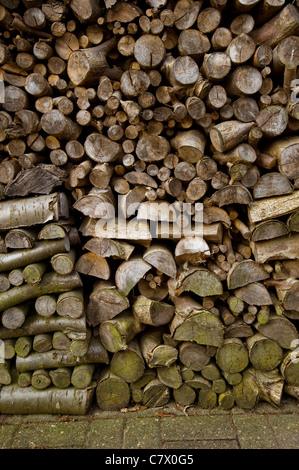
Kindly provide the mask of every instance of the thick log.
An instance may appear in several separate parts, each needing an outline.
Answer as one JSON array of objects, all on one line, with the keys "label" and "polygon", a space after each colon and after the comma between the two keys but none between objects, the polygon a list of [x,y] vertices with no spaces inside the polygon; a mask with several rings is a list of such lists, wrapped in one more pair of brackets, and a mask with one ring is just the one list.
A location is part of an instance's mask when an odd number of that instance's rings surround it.
[{"label": "thick log", "polygon": [[138,341],[134,339],[128,343],[126,349],[121,351],[115,352],[111,360],[110,367],[111,373],[123,379],[125,382],[130,383],[135,382],[141,378],[144,373],[145,367],[144,361],[141,353]]},{"label": "thick log", "polygon": [[289,4],[274,17],[258,29],[253,30],[250,34],[256,44],[267,44],[272,47],[274,47],[282,40],[288,36],[290,36],[298,34],[299,22],[299,17],[298,8],[291,4]]},{"label": "thick log", "polygon": [[72,415],[85,415],[90,407],[94,393],[94,388],[90,388],[83,390],[76,390],[75,388],[61,389],[54,387],[50,387],[44,390],[37,390],[32,387],[23,388],[13,384],[1,388],[0,403],[0,407],[1,413],[12,414],[38,414],[42,413],[57,414],[58,409],[61,414]]},{"label": "thick log", "polygon": [[7,200],[0,203],[1,215],[0,219],[1,225],[1,230],[23,227],[30,227],[37,224],[42,224],[53,220],[57,220],[61,217],[68,217],[68,206],[65,194],[61,193],[53,193],[47,196],[41,196],[29,198]]},{"label": "thick log", "polygon": [[249,357],[250,361],[255,368],[260,370],[267,371],[272,370],[279,366],[282,360],[283,356],[283,351],[281,347],[274,341],[267,338],[260,333],[256,333],[256,334],[246,339],[247,349],[248,347]]},{"label": "thick log", "polygon": [[102,371],[97,384],[96,391],[96,397],[97,403],[100,409],[108,411],[119,410],[125,408],[129,405],[130,397],[130,389],[128,384],[121,378],[116,376],[111,372],[109,368],[102,369]]}]

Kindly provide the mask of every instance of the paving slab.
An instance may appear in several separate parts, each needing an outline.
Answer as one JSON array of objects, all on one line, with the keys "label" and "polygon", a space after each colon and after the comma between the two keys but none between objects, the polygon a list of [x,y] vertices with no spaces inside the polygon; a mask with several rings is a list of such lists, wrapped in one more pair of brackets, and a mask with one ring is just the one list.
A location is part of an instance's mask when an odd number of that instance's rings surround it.
[{"label": "paving slab", "polygon": [[262,415],[258,414],[249,414],[245,415],[240,414],[232,416],[233,421],[236,428],[237,437],[240,444],[241,449],[278,449],[278,444],[273,434],[272,429],[266,417]]},{"label": "paving slab", "polygon": [[56,449],[63,448],[82,448],[86,439],[90,425],[90,421],[81,421],[77,422],[50,423],[24,424],[20,426],[13,440],[11,447],[15,449],[19,448],[23,449],[42,448]]},{"label": "paving slab", "polygon": [[278,442],[278,448],[283,449],[299,449],[299,415],[295,413],[296,414],[274,415],[270,415],[268,418],[270,424],[273,430],[273,432]]},{"label": "paving slab", "polygon": [[146,418],[129,418],[126,423],[124,431],[124,449],[157,449],[161,448],[162,440],[161,442],[161,438],[160,419],[152,417]]},{"label": "paving slab", "polygon": [[88,435],[86,440],[85,449],[121,449],[123,440],[124,420],[122,419],[96,419],[91,422]]},{"label": "paving slab", "polygon": [[0,448],[3,449],[9,449],[13,440],[13,438],[19,426],[15,425],[8,425],[10,424],[2,425],[4,424],[0,425]]},{"label": "paving slab", "polygon": [[167,418],[161,420],[162,441],[194,440],[225,439],[235,439],[235,433],[231,418],[229,415],[203,415],[201,416],[195,416]]},{"label": "paving slab", "polygon": [[211,440],[189,441],[167,441],[162,444],[162,449],[190,449],[188,450],[197,449],[239,449],[239,442],[235,439],[226,440],[224,439],[217,440]]}]

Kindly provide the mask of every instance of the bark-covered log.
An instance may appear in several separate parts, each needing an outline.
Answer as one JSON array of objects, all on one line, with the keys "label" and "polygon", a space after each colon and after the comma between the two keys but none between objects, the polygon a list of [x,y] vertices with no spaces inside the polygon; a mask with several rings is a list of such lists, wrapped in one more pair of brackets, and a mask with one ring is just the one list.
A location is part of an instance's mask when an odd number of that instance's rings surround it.
[{"label": "bark-covered log", "polygon": [[94,393],[94,387],[89,388],[82,390],[78,390],[72,387],[65,389],[59,389],[55,387],[50,387],[44,390],[37,390],[32,387],[23,388],[13,384],[1,387],[0,396],[0,409],[1,413],[10,414],[41,414],[45,413],[52,414],[81,415],[85,415],[90,407]]}]

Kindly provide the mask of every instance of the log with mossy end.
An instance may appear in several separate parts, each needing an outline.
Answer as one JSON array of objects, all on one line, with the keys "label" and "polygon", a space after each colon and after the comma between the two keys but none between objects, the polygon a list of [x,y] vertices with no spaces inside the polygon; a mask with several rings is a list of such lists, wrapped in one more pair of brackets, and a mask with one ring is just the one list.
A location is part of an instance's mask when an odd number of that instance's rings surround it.
[{"label": "log with mossy end", "polygon": [[141,378],[143,374],[145,369],[145,365],[144,360],[141,353],[139,344],[137,340],[134,339],[128,343],[126,349],[121,351],[115,352],[111,360],[110,367],[111,372],[117,376],[123,379],[125,382],[130,383],[135,382]]},{"label": "log with mossy end", "polygon": [[70,379],[71,383],[75,388],[80,389],[85,389],[90,386],[91,382],[92,382],[93,374],[95,370],[95,364],[82,364],[74,367],[73,371],[72,371]]},{"label": "log with mossy end", "polygon": [[128,384],[122,379],[112,374],[109,368],[102,369],[96,388],[96,398],[99,408],[105,411],[122,410],[120,409],[125,408],[129,405],[130,397],[130,389]]},{"label": "log with mossy end", "polygon": [[[61,368],[55,369],[49,371],[49,375],[54,386],[60,389],[64,389],[70,387],[71,383],[72,368],[62,367]],[[80,387],[75,387],[78,388]]]}]

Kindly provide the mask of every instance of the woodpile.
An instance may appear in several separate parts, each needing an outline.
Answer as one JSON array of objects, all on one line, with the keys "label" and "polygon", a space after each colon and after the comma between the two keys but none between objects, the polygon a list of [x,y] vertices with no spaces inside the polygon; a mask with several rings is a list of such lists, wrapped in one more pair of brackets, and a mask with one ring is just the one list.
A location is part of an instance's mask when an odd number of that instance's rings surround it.
[{"label": "woodpile", "polygon": [[94,399],[102,410],[117,410],[133,406],[156,407],[174,400],[178,406],[231,409],[235,405],[249,409],[262,400],[279,407],[284,394],[299,398],[299,233],[299,75],[299,19],[298,0],[153,0],[141,1],[95,0],[0,0],[0,341],[0,412],[85,414]]}]

